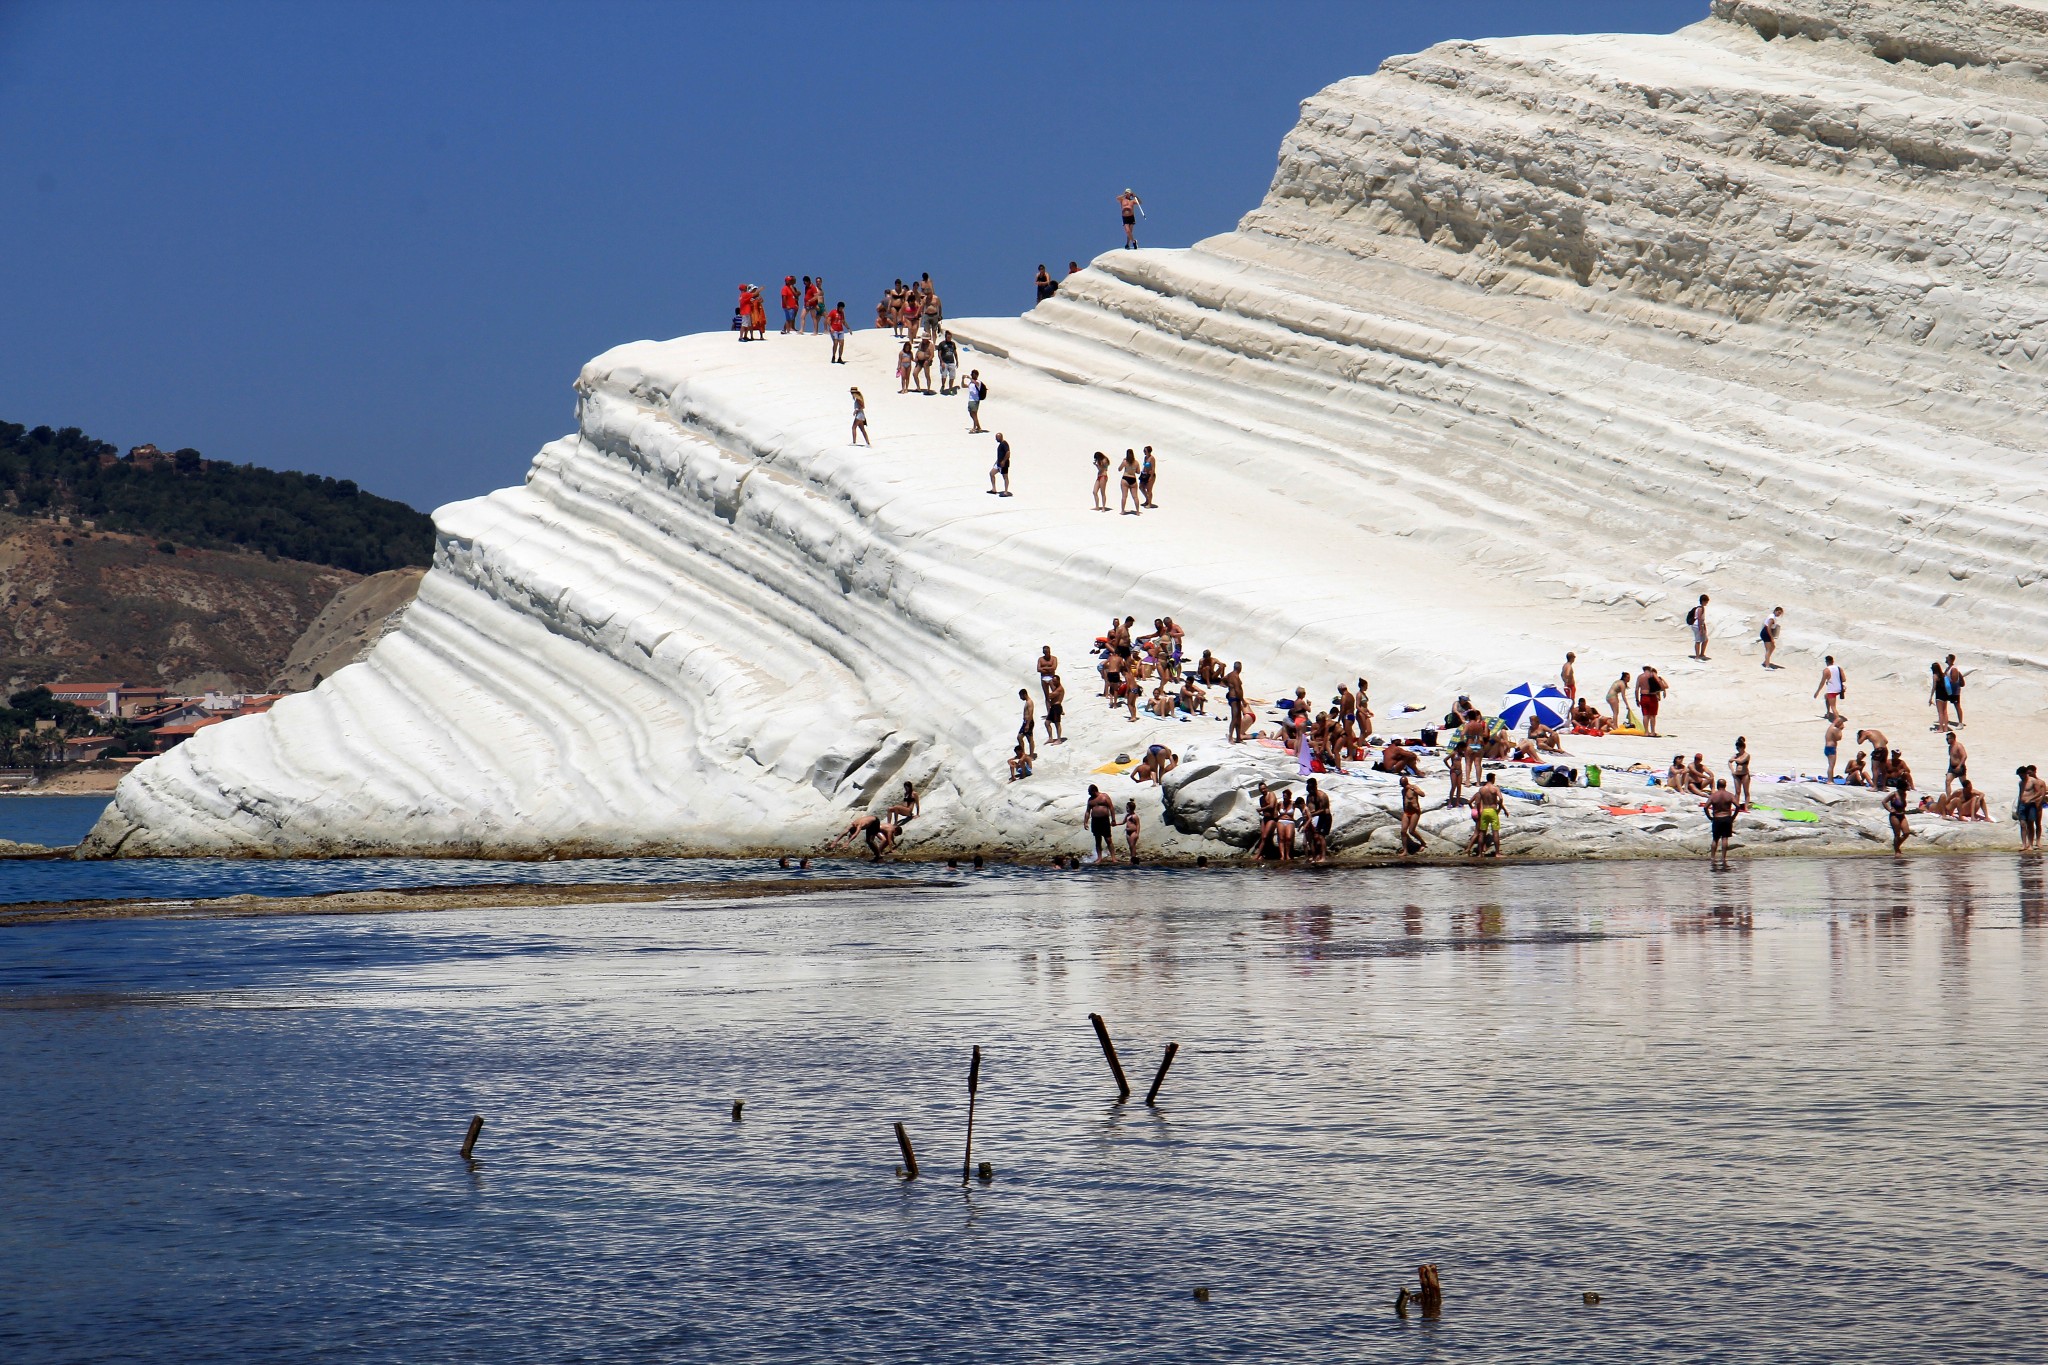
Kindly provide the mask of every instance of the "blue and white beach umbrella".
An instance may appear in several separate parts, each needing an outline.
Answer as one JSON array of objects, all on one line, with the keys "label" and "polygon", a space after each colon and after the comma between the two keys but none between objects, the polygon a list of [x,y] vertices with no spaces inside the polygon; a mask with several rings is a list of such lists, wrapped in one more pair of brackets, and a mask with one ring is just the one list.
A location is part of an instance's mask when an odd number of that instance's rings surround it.
[{"label": "blue and white beach umbrella", "polygon": [[1529,684],[1523,684],[1509,691],[1499,718],[1508,730],[1520,729],[1526,718],[1533,718],[1553,728],[1561,728],[1565,722],[1570,700],[1558,687],[1548,685],[1539,689]]}]

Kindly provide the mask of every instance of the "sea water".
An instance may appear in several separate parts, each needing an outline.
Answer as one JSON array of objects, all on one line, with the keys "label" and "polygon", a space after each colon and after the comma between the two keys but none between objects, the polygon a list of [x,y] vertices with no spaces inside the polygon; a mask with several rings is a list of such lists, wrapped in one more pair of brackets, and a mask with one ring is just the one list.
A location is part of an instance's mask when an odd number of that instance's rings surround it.
[{"label": "sea water", "polygon": [[[2040,1361],[2048,1334],[2048,1073],[2040,1042],[2048,957],[2048,878],[2039,862],[1989,858],[1672,863],[1349,871],[957,874],[907,868],[897,889],[766,900],[302,919],[108,922],[0,929],[0,1359],[381,1362],[1416,1360]],[[1425,1261],[1442,1267],[1442,1317],[1395,1316],[1394,1295]],[[984,1051],[972,1154],[996,1175],[961,1185],[969,1047]],[[1104,1015],[1137,1094],[1121,1103],[1086,1016]],[[1181,1045],[1155,1108],[1142,1099],[1166,1043]],[[898,1179],[897,1120],[914,1140],[922,1177]],[[487,1118],[473,1168],[456,1151],[472,1113]]]}]

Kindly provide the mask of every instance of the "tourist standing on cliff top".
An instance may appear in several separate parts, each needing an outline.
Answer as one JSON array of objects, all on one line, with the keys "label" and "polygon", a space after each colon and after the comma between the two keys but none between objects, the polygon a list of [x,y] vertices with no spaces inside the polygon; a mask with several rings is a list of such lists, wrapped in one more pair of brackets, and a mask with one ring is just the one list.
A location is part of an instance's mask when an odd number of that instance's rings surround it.
[{"label": "tourist standing on cliff top", "polygon": [[1126,239],[1125,244],[1126,249],[1135,249],[1137,245],[1134,233],[1135,217],[1143,212],[1142,201],[1128,186],[1117,198]]},{"label": "tourist standing on cliff top", "polygon": [[844,350],[846,331],[845,301],[839,301],[827,316],[826,324],[831,340],[831,350],[830,363],[846,363],[844,359]]},{"label": "tourist standing on cliff top", "polygon": [[856,386],[849,389],[853,402],[852,427],[851,443],[856,444],[866,443],[871,447],[873,442],[869,439],[864,396]]}]

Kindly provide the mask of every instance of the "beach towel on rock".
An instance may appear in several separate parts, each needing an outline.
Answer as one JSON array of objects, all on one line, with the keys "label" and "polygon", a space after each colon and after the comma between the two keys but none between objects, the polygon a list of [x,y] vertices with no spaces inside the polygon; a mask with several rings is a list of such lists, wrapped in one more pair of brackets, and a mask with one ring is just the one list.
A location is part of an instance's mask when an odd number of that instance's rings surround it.
[{"label": "beach towel on rock", "polygon": [[1623,816],[1665,814],[1665,808],[1657,805],[1644,805],[1635,807],[1617,806],[1603,806],[1602,809],[1609,815],[1619,817]]}]

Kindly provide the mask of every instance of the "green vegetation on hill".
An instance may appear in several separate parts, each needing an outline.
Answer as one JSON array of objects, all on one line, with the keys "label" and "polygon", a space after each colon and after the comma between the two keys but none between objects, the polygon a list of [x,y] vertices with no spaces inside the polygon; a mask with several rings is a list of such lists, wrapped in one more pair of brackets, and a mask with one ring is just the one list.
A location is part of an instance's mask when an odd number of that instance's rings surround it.
[{"label": "green vegetation on hill", "polygon": [[220,550],[241,549],[368,574],[430,562],[433,542],[432,520],[406,504],[364,493],[351,481],[208,460],[191,448],[160,454],[145,446],[139,459],[71,427],[55,430],[0,421],[0,507],[28,517],[75,516],[111,531],[158,537],[173,544]]}]

